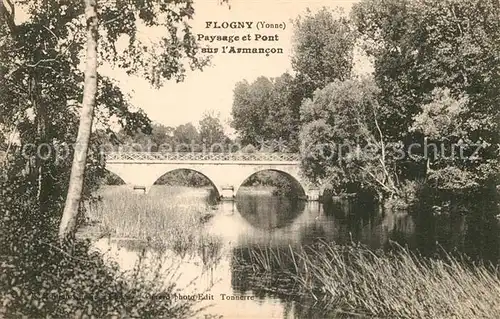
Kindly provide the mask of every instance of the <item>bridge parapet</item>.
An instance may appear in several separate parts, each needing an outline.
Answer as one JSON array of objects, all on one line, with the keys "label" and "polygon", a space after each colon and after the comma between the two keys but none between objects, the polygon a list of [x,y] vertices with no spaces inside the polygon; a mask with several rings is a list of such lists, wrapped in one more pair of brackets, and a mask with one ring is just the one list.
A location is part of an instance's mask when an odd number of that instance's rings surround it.
[{"label": "bridge parapet", "polygon": [[147,161],[229,161],[242,162],[246,161],[253,162],[300,162],[300,155],[296,153],[218,153],[196,152],[108,152],[110,153],[105,153],[107,162],[132,161],[136,162]]}]

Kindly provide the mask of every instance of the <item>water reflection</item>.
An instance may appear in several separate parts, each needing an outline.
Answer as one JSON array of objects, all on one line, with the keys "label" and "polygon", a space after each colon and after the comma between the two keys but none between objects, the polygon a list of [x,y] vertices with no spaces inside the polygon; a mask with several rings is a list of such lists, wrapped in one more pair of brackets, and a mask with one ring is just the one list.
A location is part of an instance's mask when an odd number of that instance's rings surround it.
[{"label": "water reflection", "polygon": [[[450,251],[462,251],[474,257],[498,263],[500,252],[499,222],[483,207],[484,213],[468,214],[435,215],[431,211],[423,209],[416,213],[392,211],[380,211],[374,204],[353,199],[336,199],[328,202],[324,205],[314,202],[295,201],[264,194],[254,194],[248,193],[239,195],[236,202],[223,202],[218,205],[213,217],[206,223],[206,232],[212,236],[217,236],[222,242],[222,248],[208,273],[203,266],[207,257],[203,250],[199,252],[198,261],[185,261],[184,271],[191,273],[193,278],[200,275],[205,281],[201,286],[206,287],[214,285],[211,291],[216,296],[221,293],[227,294],[255,296],[256,300],[230,305],[216,298],[212,312],[231,318],[240,317],[244,314],[248,317],[277,318],[312,318],[335,317],[335,314],[327,314],[315,301],[306,299],[298,294],[294,283],[291,279],[272,273],[268,276],[257,276],[253,273],[250,249],[256,247],[267,248],[271,247],[285,250],[292,246],[313,244],[321,240],[343,244],[360,242],[374,249],[388,248],[393,241],[418,250],[424,254],[432,255],[439,251],[440,247]],[[129,247],[124,249],[132,254],[138,249]],[[207,192],[207,201],[211,198]],[[285,267],[294,267],[291,263]],[[239,262],[235,262],[236,255]]]},{"label": "water reflection", "polygon": [[[277,298],[283,302],[284,313],[294,318],[335,317],[335,314],[325,313],[320,304],[314,305],[315,301],[306,299],[295,291],[294,283],[288,278],[280,277],[280,273],[271,271],[268,276],[254,275],[252,267],[253,261],[250,251],[257,249],[282,248],[284,255],[289,245],[310,245],[322,240],[340,244],[361,243],[373,249],[386,249],[395,243],[418,251],[424,255],[438,255],[447,252],[466,253],[473,259],[499,263],[500,247],[500,226],[490,209],[483,208],[483,213],[477,211],[468,215],[458,213],[446,215],[437,215],[427,210],[410,213],[402,211],[380,211],[376,205],[351,199],[338,199],[325,205],[305,203],[301,213],[297,215],[293,213],[287,214],[277,209],[270,209],[272,201],[256,196],[247,196],[240,199],[243,203],[236,205],[238,213],[250,223],[258,227],[244,229],[232,251],[232,256],[238,256],[239,262],[231,263],[231,280],[232,288],[235,292],[245,294],[250,293],[262,299]],[[279,265],[272,265],[274,261],[270,257],[268,269],[288,269],[293,272],[294,264],[289,261]],[[268,227],[270,219],[276,225],[280,217],[283,221],[280,228]],[[260,224],[249,218],[261,218]],[[263,228],[266,235],[261,234]]]},{"label": "water reflection", "polygon": [[412,217],[406,213],[394,212],[378,213],[374,206],[370,212],[366,205],[361,205],[348,199],[324,205],[317,202],[296,201],[271,196],[246,194],[239,197],[236,204],[223,203],[220,208],[220,212],[212,221],[210,228],[219,235],[231,239],[235,247],[243,247],[251,245],[277,246],[302,245],[312,244],[321,240],[326,241],[333,241],[339,244],[349,244],[355,242],[360,242],[375,249],[384,247],[390,240],[413,245],[414,241],[415,225]]},{"label": "water reflection", "polygon": [[288,226],[301,214],[304,212],[305,206],[305,202],[297,199],[294,200],[283,197],[274,196],[267,194],[262,195],[258,194],[246,193],[248,194],[239,195],[236,204],[236,208],[240,215],[254,227],[270,231],[274,229],[281,228]]}]

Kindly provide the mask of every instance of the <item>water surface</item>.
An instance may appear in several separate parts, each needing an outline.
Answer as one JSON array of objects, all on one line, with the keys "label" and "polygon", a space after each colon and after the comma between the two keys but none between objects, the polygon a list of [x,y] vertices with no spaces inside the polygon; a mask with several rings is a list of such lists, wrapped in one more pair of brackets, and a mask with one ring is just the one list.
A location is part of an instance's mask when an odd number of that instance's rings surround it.
[{"label": "water surface", "polygon": [[[235,263],[232,257],[236,253],[244,262],[247,249],[251,247],[262,247],[286,248],[293,246],[312,244],[321,240],[342,244],[361,243],[373,249],[387,249],[393,241],[428,255],[438,254],[441,250],[464,252],[475,258],[498,263],[500,252],[499,222],[486,215],[472,218],[461,214],[436,216],[432,214],[420,214],[416,217],[404,212],[381,212],[374,206],[350,200],[342,200],[323,205],[317,202],[307,202],[279,197],[261,192],[243,191],[239,193],[236,201],[221,202],[212,210],[213,216],[206,224],[204,231],[221,239],[222,246],[217,257],[208,265],[203,254],[182,259],[182,275],[178,282],[184,295],[194,295],[203,292],[209,297],[203,302],[213,305],[208,311],[228,318],[319,318],[334,315],[325,313],[314,303],[305,303],[294,295],[294,288],[291,279],[288,290],[286,279],[268,278],[252,276],[247,265]],[[131,268],[137,259],[139,249],[129,243],[103,240],[97,245],[104,249],[111,247],[123,268]],[[199,189],[192,200],[210,200],[210,193],[200,197]],[[246,300],[234,300],[232,296],[245,296]],[[195,278],[194,286],[188,283]],[[170,262],[178,257],[170,256]]]}]

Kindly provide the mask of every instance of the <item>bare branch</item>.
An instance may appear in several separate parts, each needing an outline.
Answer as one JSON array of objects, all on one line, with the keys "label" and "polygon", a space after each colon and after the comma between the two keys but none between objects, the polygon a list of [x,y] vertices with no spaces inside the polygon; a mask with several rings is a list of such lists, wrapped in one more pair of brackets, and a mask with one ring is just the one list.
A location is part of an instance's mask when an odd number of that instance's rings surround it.
[{"label": "bare branch", "polygon": [[[57,58],[54,58],[50,59],[42,59],[33,64],[26,64],[27,67],[36,67],[40,65],[41,63],[48,62],[53,62],[57,61]],[[46,68],[50,68],[51,69],[50,67],[46,67]]]},{"label": "bare branch", "polygon": [[394,189],[392,189],[386,185],[385,185],[383,181],[381,181],[371,172],[367,169],[361,166],[362,165],[357,165],[360,169],[372,177],[376,183],[378,183],[380,186],[391,194],[395,193],[394,192]]},{"label": "bare branch", "polygon": [[43,28],[50,32],[54,37],[55,38],[59,41],[60,40],[54,32],[45,26],[43,26]]}]

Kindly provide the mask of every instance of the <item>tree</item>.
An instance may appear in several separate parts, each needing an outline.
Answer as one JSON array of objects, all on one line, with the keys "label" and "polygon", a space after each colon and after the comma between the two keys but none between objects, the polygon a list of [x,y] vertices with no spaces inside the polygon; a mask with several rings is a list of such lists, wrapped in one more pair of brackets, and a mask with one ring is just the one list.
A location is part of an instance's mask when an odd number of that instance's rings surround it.
[{"label": "tree", "polygon": [[298,151],[298,134],[300,126],[299,110],[303,95],[300,85],[292,75],[285,73],[279,77],[270,79],[261,76],[251,84],[245,81],[237,83],[234,92],[234,97],[232,111],[233,120],[232,124],[240,136],[243,144],[250,144],[265,148],[269,151]]},{"label": "tree", "polygon": [[296,74],[285,73],[276,78],[269,79],[264,77],[260,77],[252,83],[245,81],[237,83],[234,92],[232,113],[233,119],[233,126],[241,138],[243,144],[259,145],[267,151],[284,151],[297,152],[299,147],[300,118],[299,114],[300,106],[304,98],[311,98],[314,91],[337,79],[343,80],[350,77],[353,64],[353,52],[356,39],[356,33],[347,18],[336,12],[324,8],[314,13],[308,10],[304,16],[299,16],[294,22],[292,67]]},{"label": "tree", "polygon": [[[216,115],[212,112],[205,112],[202,118],[199,123],[200,129],[199,135],[202,142],[212,151],[217,152],[221,152],[227,150],[229,139],[224,132],[224,128],[220,121],[219,115]],[[218,145],[222,147],[215,147],[215,144],[220,144]]]},{"label": "tree", "polygon": [[[130,73],[137,73],[142,75],[157,87],[161,86],[162,80],[178,75],[178,80],[182,79],[184,72],[184,67],[180,60],[184,57],[190,58],[194,67],[199,67],[203,64],[195,57],[197,47],[188,26],[182,23],[185,17],[190,18],[194,12],[191,1],[182,1],[175,4],[153,3],[146,5],[141,2],[133,2],[129,4],[118,1],[115,6],[105,7],[102,15],[105,23],[102,23],[107,35],[106,41],[102,42],[102,48],[105,53],[105,58],[111,59]],[[87,50],[85,80],[82,111],[78,135],[76,143],[77,151],[73,163],[67,198],[60,225],[59,236],[62,241],[74,233],[83,184],[87,150],[92,126],[93,114],[97,89],[97,66],[98,62],[97,53],[98,31],[97,0],[85,0],[85,15],[87,26]],[[137,29],[136,16],[148,26],[154,26],[165,27],[168,36],[163,37],[159,43],[160,50],[144,56],[144,44],[136,37]],[[129,36],[129,45],[122,58],[117,54],[116,45],[119,36],[124,34]],[[183,25],[182,36],[177,33],[177,25]],[[181,9],[178,13],[175,7],[180,5]]]},{"label": "tree", "polygon": [[84,181],[87,153],[89,145],[97,93],[97,51],[98,31],[97,8],[97,0],[85,0],[85,17],[87,24],[86,28],[87,32],[87,47],[86,64],[82,105],[78,133],[75,144],[75,150],[69,183],[68,191],[59,229],[59,236],[61,241],[72,235],[76,227],[77,216],[81,199]]},{"label": "tree", "polygon": [[[80,200],[87,157],[87,152],[95,107],[101,87],[96,69],[98,64],[105,61],[117,67],[125,69],[127,73],[142,76],[158,88],[164,81],[173,78],[179,81],[183,79],[187,59],[191,68],[201,68],[206,61],[197,57],[197,45],[189,27],[185,21],[193,16],[194,10],[191,1],[178,1],[174,3],[157,2],[145,4],[141,2],[127,1],[107,2],[98,8],[96,0],[82,2],[46,0],[19,1],[18,5],[30,16],[28,22],[18,26],[15,22],[15,6],[7,0],[8,8],[2,4],[0,12],[6,23],[2,23],[3,34],[7,28],[10,37],[1,39],[8,46],[17,45],[25,55],[31,55],[25,64],[19,67],[18,60],[12,60],[2,67],[2,74],[7,74],[8,80],[20,80],[16,70],[30,69],[30,80],[10,89],[30,87],[32,103],[47,95],[40,86],[40,70],[48,69],[59,70],[67,68],[51,77],[52,82],[64,81],[59,74],[67,74],[78,75],[67,84],[69,88],[77,87],[80,93],[76,95],[66,95],[62,100],[66,104],[71,101],[75,110],[82,115],[75,150],[77,155],[74,161],[68,199],[61,219],[60,232],[61,239],[69,237],[74,232],[77,213]],[[45,140],[48,121],[44,102],[33,104],[39,135]],[[165,29],[165,35],[146,42],[139,36],[138,31],[140,24],[150,27],[161,27]],[[78,57],[86,42],[87,49],[87,67],[84,82],[78,70]],[[124,39],[129,42],[126,50],[117,50],[116,46],[119,39]],[[130,117],[125,124],[129,126],[142,126]],[[35,46],[35,50],[24,44],[29,43]],[[77,101],[83,101],[81,110]],[[86,40],[82,35],[86,29]],[[55,83],[46,82],[53,87]],[[7,50],[1,54],[13,51]]]},{"label": "tree", "polygon": [[[0,74],[2,99],[0,103],[0,125],[16,138],[7,145],[11,160],[8,164],[9,174],[23,180],[30,187],[20,191],[32,195],[37,201],[36,208],[32,209],[31,219],[44,221],[37,224],[39,229],[49,233],[55,229],[54,218],[60,219],[54,212],[61,211],[61,200],[66,190],[69,170],[67,158],[72,156],[73,150],[70,141],[75,139],[80,107],[76,101],[81,99],[83,75],[78,68],[80,62],[78,52],[82,44],[81,34],[75,31],[79,26],[79,20],[73,20],[72,10],[78,10],[78,5],[68,8],[69,1],[58,2],[61,6],[49,2],[45,8],[40,8],[36,2],[26,1],[19,4],[27,12],[31,14],[29,19],[19,24],[14,23],[14,6],[9,7],[9,12],[4,6],[2,11],[7,23],[0,23]],[[101,77],[102,85],[98,88],[96,101],[98,113],[96,117],[107,129],[109,117],[113,114],[124,123],[124,128],[128,129],[148,126],[149,122],[142,112],[131,112],[127,101],[111,80]],[[83,196],[89,196],[97,176],[103,172],[98,140],[92,139],[89,145],[87,174]]]},{"label": "tree", "polygon": [[153,147],[151,151],[158,151],[161,149],[161,145],[165,144],[169,145],[173,144],[173,135],[174,129],[173,127],[169,127],[159,124],[153,124],[152,126],[151,137],[151,142],[153,145]]},{"label": "tree", "polygon": [[118,149],[121,151],[149,152],[168,151],[168,147],[173,147],[174,143],[173,136],[173,131],[176,129],[172,127],[167,127],[161,124],[155,123],[150,124],[150,130],[146,131],[138,128],[136,131],[130,132],[124,129],[122,129],[117,132],[112,132],[107,136],[102,139],[111,146],[111,150]]},{"label": "tree", "polygon": [[410,131],[422,133],[424,140],[425,153],[423,157],[414,156],[414,159],[426,162],[426,178],[439,189],[454,190],[471,189],[479,186],[485,182],[480,182],[480,177],[470,171],[467,166],[479,160],[472,157],[477,148],[464,142],[462,137],[466,135],[467,125],[461,115],[467,111],[468,99],[465,95],[454,99],[449,89],[434,89],[433,94],[433,100],[429,103],[422,106],[421,112],[414,117],[414,121]]},{"label": "tree", "polygon": [[301,145],[302,167],[307,177],[314,181],[339,191],[355,192],[361,189],[370,190],[382,197],[392,197],[398,193],[396,172],[394,168],[396,150],[389,147],[386,138],[381,131],[378,120],[380,111],[383,106],[378,104],[378,98],[379,90],[373,81],[369,78],[360,80],[335,81],[321,90],[315,92],[313,99],[306,100],[302,105],[301,118],[304,124],[301,133]]},{"label": "tree", "polygon": [[[380,103],[386,106],[381,114],[380,126],[383,132],[392,140],[404,141],[406,146],[416,142],[420,143],[430,138],[440,145],[446,145],[453,141],[469,146],[465,152],[466,158],[473,153],[471,146],[479,142],[482,146],[474,160],[465,159],[444,162],[442,158],[432,158],[428,161],[420,161],[420,167],[413,166],[413,175],[425,175],[430,171],[435,178],[438,172],[449,172],[434,186],[448,188],[453,184],[451,176],[456,173],[470,180],[466,184],[457,180],[456,189],[484,185],[498,178],[498,157],[497,146],[500,141],[500,111],[496,105],[500,103],[498,92],[500,88],[500,65],[497,53],[500,49],[500,8],[496,1],[482,1],[474,0],[460,1],[450,0],[446,1],[364,0],[353,7],[352,18],[361,36],[365,52],[373,58],[375,69],[374,75],[377,86],[381,89]],[[460,131],[449,125],[445,125],[432,133],[427,123],[433,122],[444,124],[444,115],[453,117],[460,126]],[[427,170],[434,168],[449,166],[446,170]],[[460,112],[455,113],[458,105]]]},{"label": "tree", "polygon": [[198,131],[195,126],[191,123],[187,123],[177,126],[173,133],[173,138],[175,147],[175,151],[182,151],[186,152],[187,151],[196,152],[201,151],[200,141],[200,135]]},{"label": "tree", "polygon": [[240,136],[243,144],[249,144],[258,145],[259,140],[267,138],[264,125],[268,112],[268,105],[272,92],[273,86],[272,81],[265,77],[259,77],[250,85],[246,80],[237,83],[234,90],[234,94],[232,112],[233,121],[232,125],[236,130]]},{"label": "tree", "polygon": [[269,101],[268,113],[265,123],[265,130],[268,134],[267,139],[283,144],[276,147],[281,148],[277,151],[283,151],[298,152],[298,138],[300,127],[300,107],[304,94],[299,82],[293,76],[288,73],[284,73],[279,77],[273,79],[273,88],[271,98]]},{"label": "tree", "polygon": [[341,11],[334,12],[325,7],[314,13],[308,10],[304,16],[299,16],[294,22],[293,44],[292,67],[297,73],[297,79],[301,82],[304,87],[304,97],[310,97],[315,89],[321,88],[337,79],[344,80],[350,77],[353,64],[353,52],[356,39],[356,34],[353,29],[348,18],[343,16]]}]

